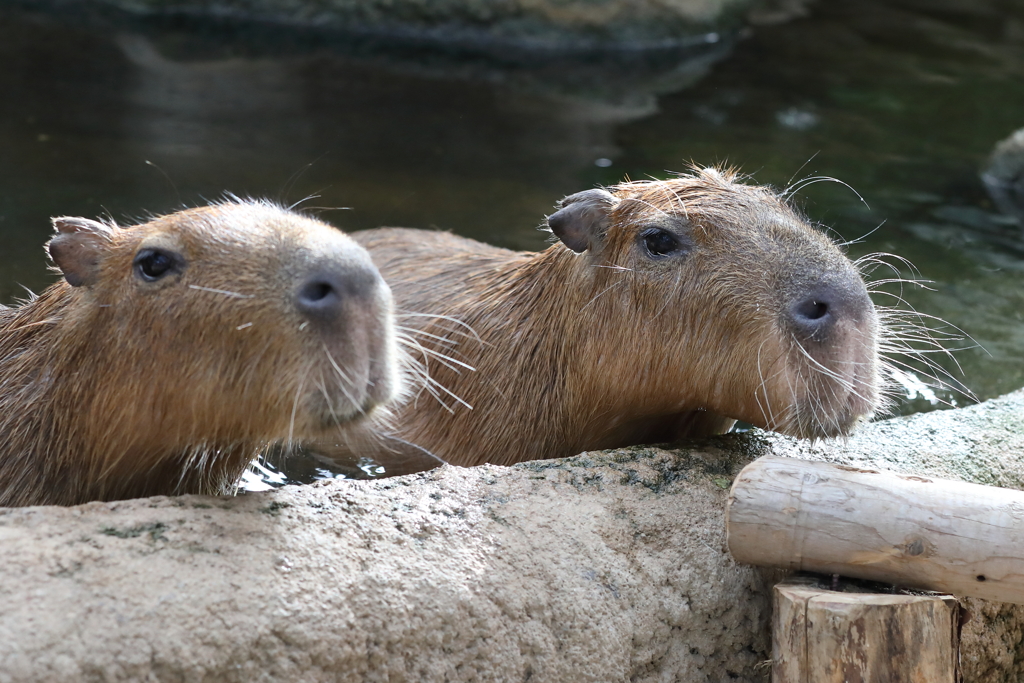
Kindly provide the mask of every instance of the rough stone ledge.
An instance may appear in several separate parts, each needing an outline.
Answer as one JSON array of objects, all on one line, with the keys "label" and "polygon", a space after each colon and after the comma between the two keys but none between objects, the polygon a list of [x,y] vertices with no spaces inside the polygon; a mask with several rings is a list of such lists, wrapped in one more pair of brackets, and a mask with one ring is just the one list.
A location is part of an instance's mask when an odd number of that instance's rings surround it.
[{"label": "rough stone ledge", "polygon": [[[63,508],[0,509],[0,682],[52,680],[111,681],[401,681],[405,680],[654,681],[763,681],[769,652],[769,591],[778,574],[736,565],[725,551],[722,512],[731,479],[747,461],[768,453],[864,464],[1024,489],[1024,391],[969,408],[871,424],[847,442],[806,444],[759,432],[721,437],[673,450],[633,448],[510,467],[453,468],[382,481],[340,481],[228,498],[157,498]],[[1024,612],[1015,607],[971,600],[976,619],[964,629],[964,667],[967,681],[1017,681],[1024,670],[1021,638]]]}]

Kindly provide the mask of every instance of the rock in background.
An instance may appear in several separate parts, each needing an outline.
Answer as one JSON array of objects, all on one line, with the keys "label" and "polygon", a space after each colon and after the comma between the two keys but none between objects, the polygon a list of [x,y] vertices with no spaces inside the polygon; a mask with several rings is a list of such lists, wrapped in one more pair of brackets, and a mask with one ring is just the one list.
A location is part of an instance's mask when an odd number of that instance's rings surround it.
[{"label": "rock in background", "polygon": [[[194,0],[92,0],[93,5],[100,3],[142,14],[186,14],[358,31],[453,44],[498,46],[545,50],[644,49],[686,46],[716,41],[718,32],[735,30],[748,21],[775,22],[801,14],[805,3],[800,0],[214,0],[209,2]],[[73,4],[77,0],[63,0],[63,4]]]},{"label": "rock in background", "polygon": [[981,173],[981,178],[995,205],[1004,214],[1016,218],[1020,224],[1024,226],[1024,128],[1016,131],[996,145],[985,167]]}]

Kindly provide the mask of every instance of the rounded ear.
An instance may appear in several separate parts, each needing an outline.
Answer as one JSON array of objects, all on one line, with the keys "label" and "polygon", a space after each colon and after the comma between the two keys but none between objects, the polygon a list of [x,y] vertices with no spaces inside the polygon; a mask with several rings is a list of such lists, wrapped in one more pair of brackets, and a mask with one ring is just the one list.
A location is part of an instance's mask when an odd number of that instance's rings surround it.
[{"label": "rounded ear", "polygon": [[619,199],[605,189],[591,189],[565,197],[559,204],[559,210],[547,217],[548,226],[561,242],[576,253],[581,253],[589,249],[594,250],[603,239],[608,227],[610,211],[619,203]]},{"label": "rounded ear", "polygon": [[113,231],[112,227],[89,219],[74,217],[60,217],[52,219],[56,234],[46,245],[49,254],[54,263],[60,270],[69,284],[75,287],[92,285],[98,279],[100,262],[111,241]]}]

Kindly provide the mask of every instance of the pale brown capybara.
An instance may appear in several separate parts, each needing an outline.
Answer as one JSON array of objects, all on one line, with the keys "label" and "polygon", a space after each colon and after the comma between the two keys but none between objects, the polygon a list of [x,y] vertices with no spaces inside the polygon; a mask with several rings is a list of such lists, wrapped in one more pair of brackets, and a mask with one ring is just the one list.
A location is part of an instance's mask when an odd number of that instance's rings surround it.
[{"label": "pale brown capybara", "polygon": [[67,504],[164,494],[228,492],[253,458],[271,442],[319,438],[368,416],[397,391],[398,377],[390,292],[365,250],[342,233],[322,223],[261,201],[231,201],[165,215],[141,225],[122,227],[80,218],[57,218],[48,251],[64,279],[17,308],[0,308],[0,505]]},{"label": "pale brown capybara", "polygon": [[422,359],[440,400],[421,394],[398,409],[392,434],[428,449],[452,464],[511,463],[634,444],[663,442],[727,431],[736,420],[803,438],[843,435],[882,402],[878,354],[879,320],[859,272],[839,248],[768,189],[742,184],[732,172],[706,169],[669,180],[632,182],[567,196],[546,222],[560,242],[539,253],[512,252],[445,233],[404,229],[381,229],[353,234],[368,249],[393,291],[398,311],[417,315],[404,317],[405,335],[424,348]]}]

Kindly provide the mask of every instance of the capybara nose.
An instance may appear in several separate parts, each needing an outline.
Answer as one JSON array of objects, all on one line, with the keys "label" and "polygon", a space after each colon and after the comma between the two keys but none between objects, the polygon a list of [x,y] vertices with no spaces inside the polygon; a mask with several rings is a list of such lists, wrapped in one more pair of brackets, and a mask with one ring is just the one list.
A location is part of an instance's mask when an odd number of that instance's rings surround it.
[{"label": "capybara nose", "polygon": [[857,322],[864,320],[872,304],[863,285],[858,278],[841,278],[833,281],[822,281],[804,289],[792,302],[785,311],[787,319],[798,339],[803,342],[826,343],[832,338],[836,324],[847,319]]},{"label": "capybara nose", "polygon": [[826,340],[830,330],[836,319],[835,305],[829,292],[822,291],[803,297],[790,306],[788,313],[789,321],[800,339],[821,342]]},{"label": "capybara nose", "polygon": [[330,321],[342,315],[347,302],[356,301],[365,301],[371,297],[375,289],[379,286],[381,279],[375,270],[358,268],[346,269],[320,269],[306,277],[298,289],[296,297],[296,306],[301,313],[314,320]]}]

